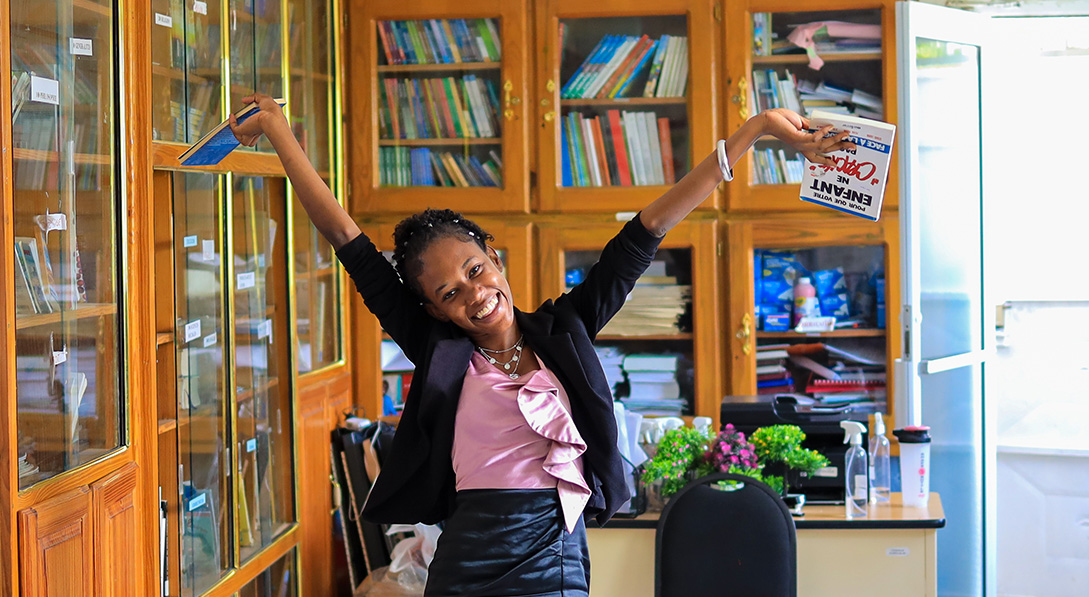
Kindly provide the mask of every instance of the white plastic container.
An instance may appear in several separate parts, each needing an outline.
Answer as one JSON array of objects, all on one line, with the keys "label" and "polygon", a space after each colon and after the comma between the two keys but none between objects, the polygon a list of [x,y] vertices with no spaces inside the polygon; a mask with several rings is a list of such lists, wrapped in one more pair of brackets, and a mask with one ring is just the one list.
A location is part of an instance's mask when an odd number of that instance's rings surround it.
[{"label": "white plastic container", "polygon": [[862,446],[862,435],[865,431],[865,426],[858,422],[848,420],[839,422],[845,433],[844,444],[849,442],[850,446],[845,455],[845,516],[849,518],[866,515],[867,511],[868,491],[868,476],[867,455],[865,450]]},{"label": "white plastic container", "polygon": [[928,504],[929,496],[930,462],[930,442],[929,427],[923,426],[911,426],[893,431],[900,443],[900,463],[903,506],[908,507],[924,507]]},{"label": "white plastic container", "polygon": [[869,474],[870,490],[869,495],[870,503],[879,504],[886,504],[890,501],[891,483],[890,456],[890,444],[888,439],[885,435],[886,431],[882,415],[879,411],[874,415],[873,432],[870,437],[869,444]]}]

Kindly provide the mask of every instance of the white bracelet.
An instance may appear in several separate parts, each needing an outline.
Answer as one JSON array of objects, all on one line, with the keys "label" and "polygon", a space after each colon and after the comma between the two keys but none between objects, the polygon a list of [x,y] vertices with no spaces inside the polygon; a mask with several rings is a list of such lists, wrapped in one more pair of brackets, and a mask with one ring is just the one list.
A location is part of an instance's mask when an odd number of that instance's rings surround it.
[{"label": "white bracelet", "polygon": [[717,153],[719,166],[725,182],[731,181],[733,177],[732,169],[729,163],[726,148],[726,140],[719,140],[717,143]]}]

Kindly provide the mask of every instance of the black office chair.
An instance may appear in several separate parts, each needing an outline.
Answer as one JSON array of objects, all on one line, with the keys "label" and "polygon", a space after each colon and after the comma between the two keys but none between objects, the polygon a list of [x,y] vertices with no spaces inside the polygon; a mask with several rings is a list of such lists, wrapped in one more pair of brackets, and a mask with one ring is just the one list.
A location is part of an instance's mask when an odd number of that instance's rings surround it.
[{"label": "black office chair", "polygon": [[[655,597],[743,596],[748,597],[795,597],[797,593],[796,532],[793,520],[786,506],[777,493],[765,484],[746,476],[726,473],[716,473],[691,482],[669,500],[660,516],[656,534]],[[718,488],[718,481],[739,481],[728,491]]]}]

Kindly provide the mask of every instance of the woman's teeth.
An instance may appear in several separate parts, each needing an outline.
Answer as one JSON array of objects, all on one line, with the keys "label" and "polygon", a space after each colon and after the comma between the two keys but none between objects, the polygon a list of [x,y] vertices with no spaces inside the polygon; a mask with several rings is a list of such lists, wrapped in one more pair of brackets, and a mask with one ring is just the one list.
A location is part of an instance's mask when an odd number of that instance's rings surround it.
[{"label": "woman's teeth", "polygon": [[481,319],[492,313],[498,304],[498,296],[494,296],[474,317],[477,319]]}]

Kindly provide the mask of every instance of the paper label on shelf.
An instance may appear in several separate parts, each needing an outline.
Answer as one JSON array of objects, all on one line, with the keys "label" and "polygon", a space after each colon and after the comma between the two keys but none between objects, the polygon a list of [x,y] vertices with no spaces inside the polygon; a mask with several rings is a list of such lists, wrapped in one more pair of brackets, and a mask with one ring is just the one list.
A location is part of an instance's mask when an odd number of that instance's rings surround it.
[{"label": "paper label on shelf", "polygon": [[237,284],[236,286],[237,290],[242,290],[255,287],[256,277],[255,272],[245,272],[237,275]]},{"label": "paper label on shelf", "polygon": [[63,350],[61,351],[52,351],[53,365],[58,365],[66,362],[68,355],[67,350]]},{"label": "paper label on shelf", "polygon": [[155,16],[155,24],[166,27],[172,27],[172,16],[156,13]]},{"label": "paper label on shelf", "polygon": [[213,345],[217,342],[217,335],[215,332],[204,337],[203,342],[203,347],[209,347]]},{"label": "paper label on shelf", "polygon": [[834,466],[827,466],[819,469],[812,474],[812,476],[817,477],[836,478],[838,475],[838,467]]},{"label": "paper label on shelf", "polygon": [[254,452],[257,448],[257,440],[254,438],[252,438],[246,441],[246,452],[250,453]]},{"label": "paper label on shelf", "polygon": [[70,52],[72,55],[87,56],[93,56],[93,40],[89,39],[75,38],[70,38]]},{"label": "paper label on shelf", "polygon": [[198,14],[207,15],[207,3],[203,1],[199,0],[194,0],[193,11]]},{"label": "paper label on shelf", "polygon": [[907,547],[890,547],[886,549],[886,555],[889,557],[906,557],[910,555],[910,549]]},{"label": "paper label on shelf", "polygon": [[270,337],[272,333],[272,322],[270,319],[266,319],[258,325],[257,331],[258,335],[258,338],[263,338]]},{"label": "paper label on shelf", "polygon": [[188,248],[192,247],[196,247],[198,243],[198,236],[194,235],[189,236],[185,236],[183,239],[183,247]]},{"label": "paper label on shelf", "polygon": [[199,319],[186,324],[184,328],[184,342],[187,343],[200,337],[201,335],[201,323]]},{"label": "paper label on shelf", "polygon": [[47,213],[47,214],[36,216],[35,221],[44,232],[67,230],[67,219],[65,213]]},{"label": "paper label on shelf", "polygon": [[57,80],[34,76],[31,76],[31,90],[30,99],[36,102],[59,105],[59,84]]},{"label": "paper label on shelf", "polygon": [[264,254],[261,254],[257,255],[257,263],[259,267],[265,267],[266,261],[265,255]]},{"label": "paper label on shelf", "polygon": [[191,499],[188,503],[188,511],[192,512],[206,503],[206,493],[202,493]]},{"label": "paper label on shelf", "polygon": [[215,257],[215,243],[214,239],[208,239],[202,241],[202,256],[205,261],[213,261]]}]

